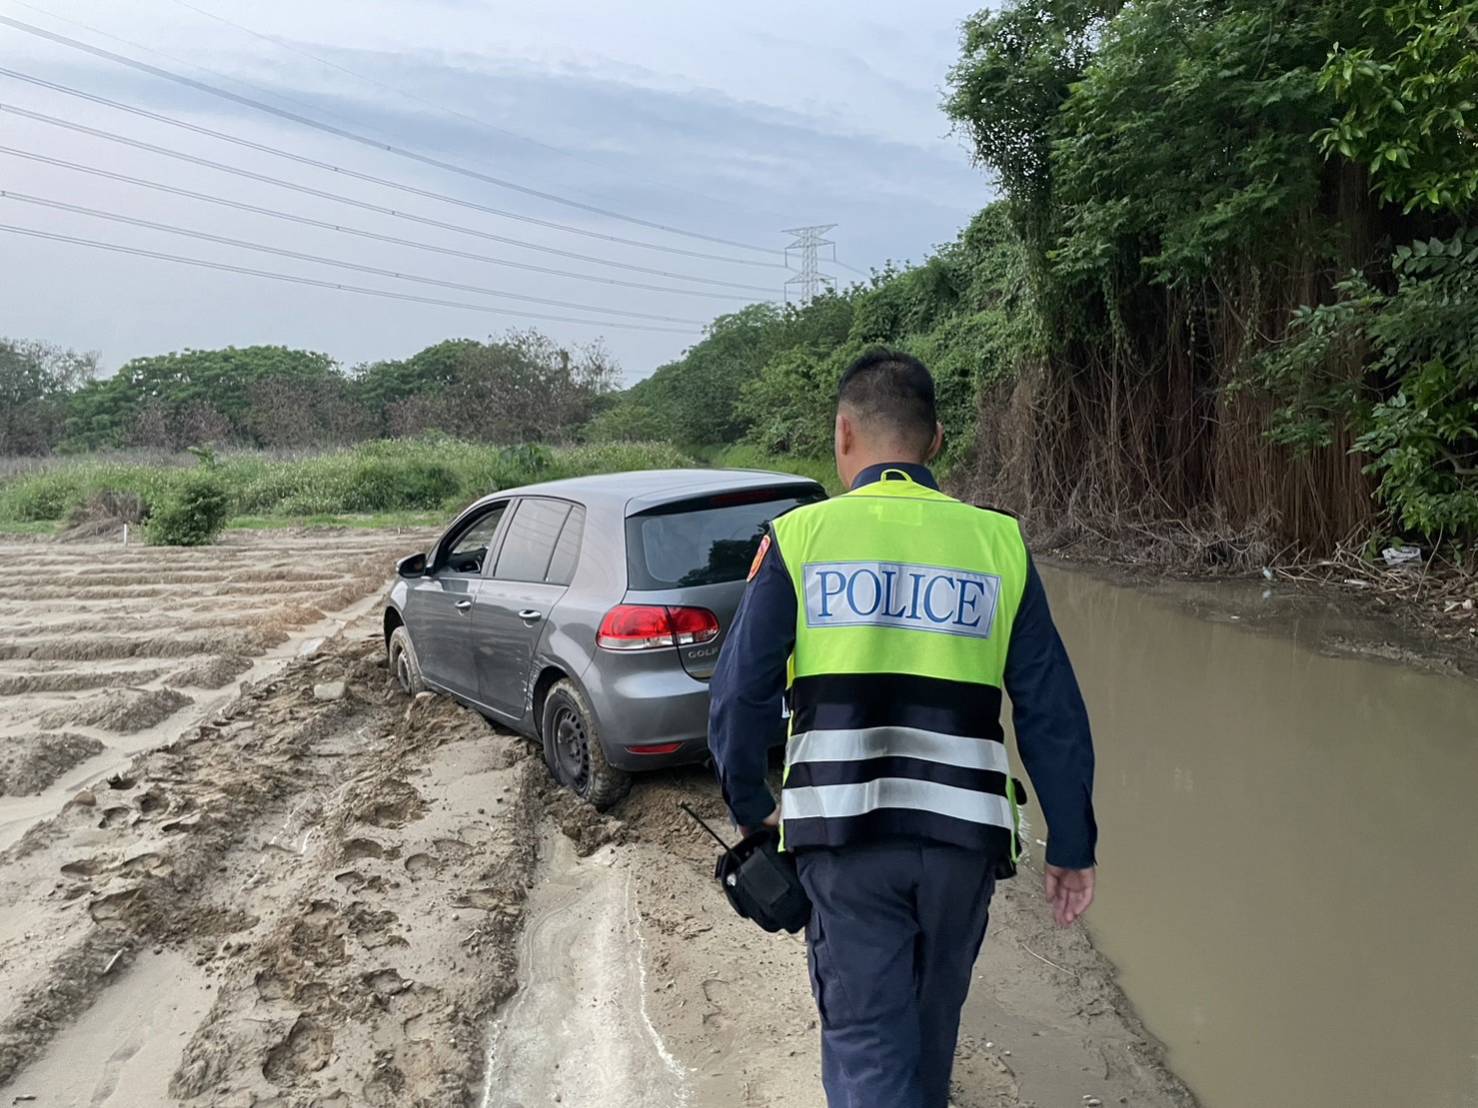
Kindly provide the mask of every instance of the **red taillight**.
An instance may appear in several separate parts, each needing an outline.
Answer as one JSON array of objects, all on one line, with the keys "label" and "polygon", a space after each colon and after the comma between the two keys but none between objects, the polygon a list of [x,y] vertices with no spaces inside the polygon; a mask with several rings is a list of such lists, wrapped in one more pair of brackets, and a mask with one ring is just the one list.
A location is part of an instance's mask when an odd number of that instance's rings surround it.
[{"label": "red taillight", "polygon": [[664,743],[627,746],[627,751],[635,755],[665,755],[677,752],[682,747],[681,741]]},{"label": "red taillight", "polygon": [[671,607],[667,609],[676,643],[681,646],[698,644],[710,641],[717,637],[720,628],[717,617],[708,609],[685,607]]},{"label": "red taillight", "polygon": [[710,641],[717,637],[720,628],[717,617],[709,610],[698,608],[622,604],[611,610],[602,621],[597,636],[597,645],[605,649],[619,651],[635,651],[692,645]]}]

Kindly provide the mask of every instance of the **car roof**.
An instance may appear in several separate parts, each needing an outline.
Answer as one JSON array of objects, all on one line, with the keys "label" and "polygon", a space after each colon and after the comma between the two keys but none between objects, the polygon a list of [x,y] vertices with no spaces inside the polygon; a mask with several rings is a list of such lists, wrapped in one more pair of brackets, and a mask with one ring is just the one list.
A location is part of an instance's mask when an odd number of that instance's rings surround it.
[{"label": "car roof", "polygon": [[592,507],[639,510],[691,496],[753,488],[774,487],[793,487],[799,490],[819,487],[818,482],[792,474],[756,470],[691,468],[630,471],[561,479],[502,490],[482,498],[476,503],[517,496],[551,496],[571,499]]}]

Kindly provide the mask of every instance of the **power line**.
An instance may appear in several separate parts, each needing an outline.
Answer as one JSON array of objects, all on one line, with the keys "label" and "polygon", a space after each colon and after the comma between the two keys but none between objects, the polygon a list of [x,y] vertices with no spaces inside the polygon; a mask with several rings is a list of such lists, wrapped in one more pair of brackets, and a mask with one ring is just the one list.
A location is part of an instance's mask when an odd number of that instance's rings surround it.
[{"label": "power line", "polygon": [[864,271],[840,261],[834,257],[829,260],[834,265],[865,278],[870,278],[872,274]]},{"label": "power line", "polygon": [[625,214],[526,186],[473,169],[388,143],[247,97],[134,58],[128,57],[0,14],[0,24],[47,40],[271,115],[339,138],[491,185],[600,216],[702,241],[769,254],[777,253],[773,249],[702,233]]},{"label": "power line", "polygon": [[[331,60],[277,36],[260,31],[219,14],[183,0],[173,0],[177,5],[281,49],[347,75],[381,90],[389,92],[437,112],[472,124],[490,133],[523,142],[558,155],[582,162],[607,172],[618,172],[632,179],[673,192],[688,195],[707,203],[753,212],[759,210],[666,181],[610,166],[596,158],[491,124],[477,116],[450,107]],[[149,49],[105,33],[93,31],[136,48]],[[19,0],[12,0],[32,10],[45,11]],[[280,99],[292,99],[269,93]],[[83,24],[83,29],[94,30]]]},{"label": "power line", "polygon": [[280,257],[330,266],[387,278],[543,305],[612,315],[627,318],[702,326],[702,321],[590,305],[528,295],[438,279],[305,253],[101,210],[7,190],[0,190],[1,198],[162,232],[179,235],[236,248],[252,250]]},{"label": "power line", "polygon": [[116,43],[168,60],[283,102],[314,111],[351,123],[356,122],[343,114],[252,83],[167,52],[108,32],[90,24],[53,12],[23,0],[10,0],[10,3]]},{"label": "power line", "polygon": [[749,292],[771,295],[774,289],[690,275],[608,259],[530,242],[375,204],[342,194],[322,190],[121,135],[16,106],[0,103],[0,113],[8,112],[31,120],[187,163],[382,215],[524,249],[628,271]]},{"label": "power line", "polygon": [[734,300],[752,300],[737,294],[666,286],[579,273],[489,256],[383,234],[310,218],[293,213],[232,200],[219,196],[186,189],[6,146],[0,145],[0,153],[160,192],[313,227],[405,247],[543,274],[608,285],[672,294]]},{"label": "power line", "polygon": [[700,333],[689,329],[662,327],[525,312],[344,284],[192,258],[30,228],[0,224],[0,231],[44,240],[81,245],[116,253],[162,260],[202,268],[401,301],[462,309],[484,313],[575,324],[604,328],[690,335]]},{"label": "power line", "polygon": [[[782,262],[767,262],[733,257],[628,239],[571,225],[516,213],[333,164],[175,118],[0,66],[0,75],[137,116],[308,166],[424,198],[432,199],[499,217],[627,246],[712,261],[765,268],[785,268]],[[0,25],[7,19],[0,15]]]}]

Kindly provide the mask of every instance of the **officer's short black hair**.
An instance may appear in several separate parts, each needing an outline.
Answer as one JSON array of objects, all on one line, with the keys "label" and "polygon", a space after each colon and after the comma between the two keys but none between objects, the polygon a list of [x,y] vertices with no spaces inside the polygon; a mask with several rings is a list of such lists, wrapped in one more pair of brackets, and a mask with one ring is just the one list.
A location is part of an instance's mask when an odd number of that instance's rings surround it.
[{"label": "officer's short black hair", "polygon": [[931,374],[919,359],[900,351],[881,349],[864,354],[853,361],[842,374],[838,385],[837,402],[839,407],[845,406],[862,421],[880,430],[887,430],[897,437],[898,445],[915,448],[921,457],[932,443],[937,423],[935,385]]}]

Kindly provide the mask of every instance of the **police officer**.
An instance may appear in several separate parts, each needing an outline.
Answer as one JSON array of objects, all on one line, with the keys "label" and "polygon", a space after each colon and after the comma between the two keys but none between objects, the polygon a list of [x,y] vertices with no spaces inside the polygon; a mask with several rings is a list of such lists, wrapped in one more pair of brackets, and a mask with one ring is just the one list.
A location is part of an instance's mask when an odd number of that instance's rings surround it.
[{"label": "police officer", "polygon": [[[1089,726],[1079,689],[1015,518],[945,496],[926,466],[942,445],[932,377],[918,359],[888,350],[859,357],[839,381],[834,456],[846,494],[777,517],[763,540],[711,684],[710,744],[727,805],[741,829],[778,825],[814,907],[807,933],[812,989],[821,1016],[823,1080],[830,1108],[945,1108],[962,1005],[984,933],[995,881],[1015,874],[1024,789],[1011,776],[999,717],[1003,689],[1010,694],[1019,750],[1050,828],[1044,887],[1059,926],[1075,921],[1093,900],[1096,830],[1091,797],[1094,760]],[[767,746],[783,695],[791,712],[782,798],[778,807],[767,786]]]}]

